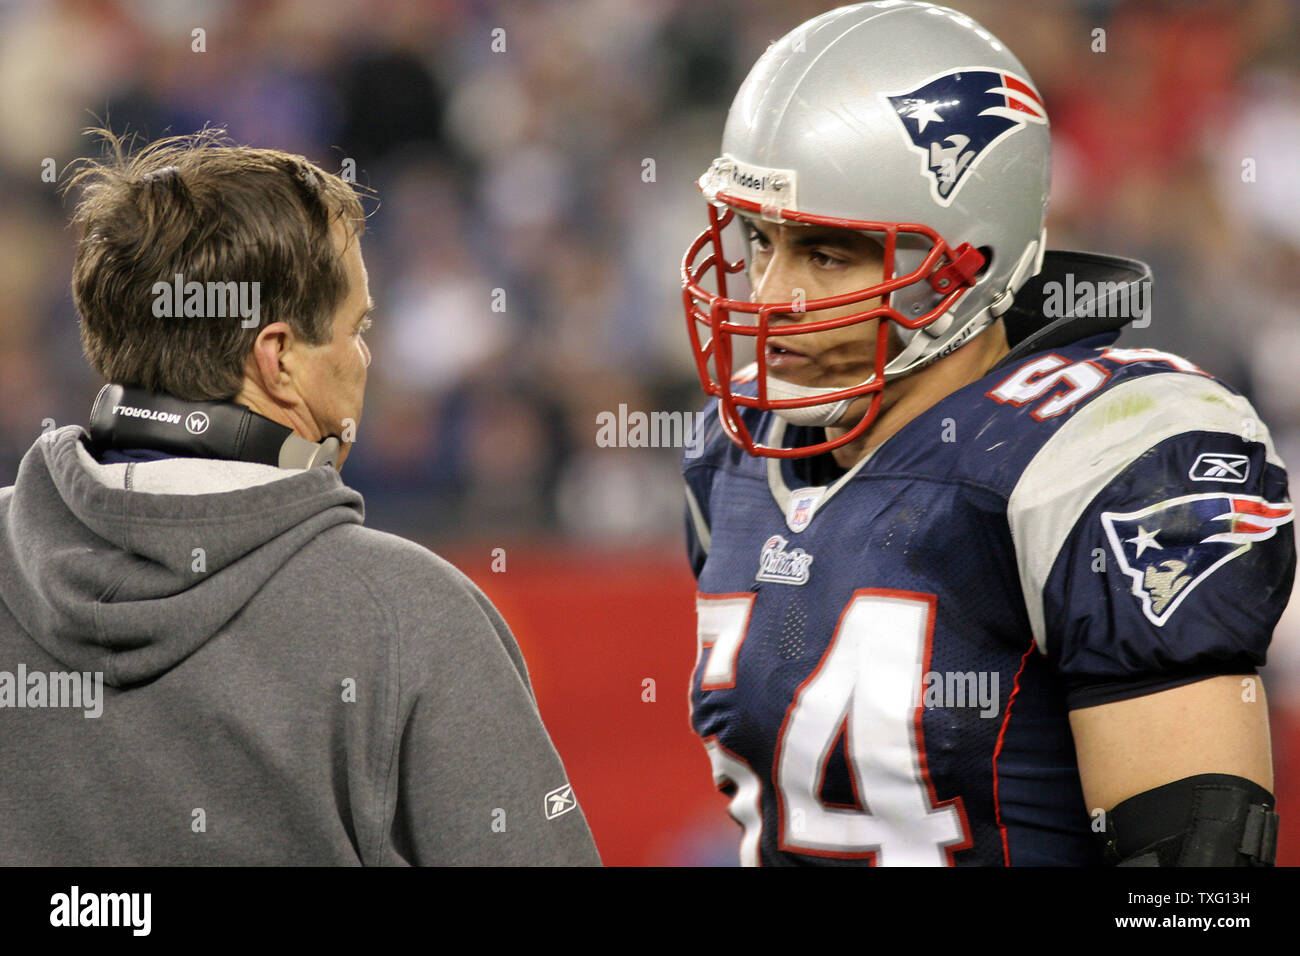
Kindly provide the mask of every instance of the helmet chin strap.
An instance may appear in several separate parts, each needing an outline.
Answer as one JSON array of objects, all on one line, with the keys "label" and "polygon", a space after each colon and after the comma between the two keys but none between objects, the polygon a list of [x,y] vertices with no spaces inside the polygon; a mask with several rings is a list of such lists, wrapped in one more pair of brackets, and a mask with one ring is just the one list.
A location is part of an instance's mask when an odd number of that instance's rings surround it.
[{"label": "helmet chin strap", "polygon": [[[792,425],[814,427],[826,427],[835,425],[844,415],[855,398],[850,398],[837,401],[796,408],[773,409],[773,413]],[[780,400],[816,398],[842,391],[846,387],[817,387],[803,386],[783,381],[769,374],[766,378],[768,397]]]},{"label": "helmet chin strap", "polygon": [[[792,425],[815,427],[828,427],[837,424],[855,399],[848,399],[796,408],[773,409],[774,413]],[[927,328],[919,330],[912,340],[886,367],[886,380],[896,379],[919,370],[942,357],[944,353],[937,353],[923,359],[921,357],[935,336],[928,334]],[[769,397],[779,399],[807,399],[825,396],[874,381],[874,376],[852,386],[822,387],[803,386],[783,381],[767,374],[767,389]],[[986,308],[967,323],[967,338],[980,331],[993,320]],[[945,332],[951,325],[953,313],[947,312],[936,323]]]},{"label": "helmet chin strap", "polygon": [[[1019,258],[1004,289],[986,306],[958,325],[955,313],[948,311],[925,327],[918,329],[902,351],[889,362],[885,369],[886,382],[919,370],[946,356],[976,336],[1012,307],[1015,296],[1027,279],[1040,272],[1046,243],[1046,230],[1043,229],[1038,239],[1028,244]],[[938,339],[947,339],[939,350],[926,354]]]}]

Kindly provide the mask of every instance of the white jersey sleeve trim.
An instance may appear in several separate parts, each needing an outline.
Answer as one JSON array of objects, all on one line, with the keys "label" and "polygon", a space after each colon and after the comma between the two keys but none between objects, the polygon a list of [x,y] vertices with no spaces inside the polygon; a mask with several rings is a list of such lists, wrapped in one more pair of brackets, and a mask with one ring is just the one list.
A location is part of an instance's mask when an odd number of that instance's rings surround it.
[{"label": "white jersey sleeve trim", "polygon": [[697,539],[706,556],[711,551],[711,531],[705,519],[699,504],[688,484],[685,488],[687,505]]},{"label": "white jersey sleeve trim", "polygon": [[1144,453],[1169,437],[1192,432],[1217,432],[1264,444],[1268,461],[1284,468],[1267,429],[1249,403],[1214,380],[1198,375],[1173,372],[1148,375],[1115,385],[1082,408],[1041,447],[1026,468],[1008,499],[1007,511],[1026,608],[1037,648],[1046,654],[1043,588],[1060,552],[1076,522],[1100,492]]}]

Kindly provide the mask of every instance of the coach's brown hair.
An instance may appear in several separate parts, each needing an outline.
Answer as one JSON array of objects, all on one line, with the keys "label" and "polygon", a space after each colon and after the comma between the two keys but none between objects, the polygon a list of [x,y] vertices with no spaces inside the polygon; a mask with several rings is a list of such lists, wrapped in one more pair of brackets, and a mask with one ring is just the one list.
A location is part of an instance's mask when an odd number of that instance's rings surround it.
[{"label": "coach's brown hair", "polygon": [[[72,221],[79,233],[72,284],[86,359],[107,381],[162,392],[187,400],[231,399],[242,389],[244,362],[261,327],[283,320],[307,343],[318,346],[332,339],[332,315],[348,293],[346,272],[331,236],[332,223],[342,220],[352,241],[364,232],[364,211],[352,186],[296,154],[233,145],[219,128],[160,140],[129,156],[122,138],[105,129],[96,129],[105,146],[103,160],[81,160],[64,188],[83,190]],[[161,317],[154,315],[154,283],[172,283],[179,273],[185,282],[260,282],[259,325],[244,329],[239,317]]]}]

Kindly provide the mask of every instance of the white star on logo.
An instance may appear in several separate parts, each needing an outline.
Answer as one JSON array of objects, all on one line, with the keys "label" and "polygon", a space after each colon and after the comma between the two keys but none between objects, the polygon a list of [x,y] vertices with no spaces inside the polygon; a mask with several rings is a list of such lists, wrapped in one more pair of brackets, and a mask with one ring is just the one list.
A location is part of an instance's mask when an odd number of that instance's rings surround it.
[{"label": "white star on logo", "polygon": [[1126,543],[1134,543],[1137,549],[1135,557],[1140,557],[1147,548],[1151,548],[1162,550],[1163,546],[1159,545],[1156,541],[1156,536],[1159,532],[1159,529],[1148,533],[1140,524],[1138,530],[1138,534],[1134,538],[1126,539]]},{"label": "white star on logo", "polygon": [[927,101],[918,101],[912,108],[909,117],[918,121],[918,132],[923,131],[929,122],[944,122],[943,118],[938,114],[935,105]]}]

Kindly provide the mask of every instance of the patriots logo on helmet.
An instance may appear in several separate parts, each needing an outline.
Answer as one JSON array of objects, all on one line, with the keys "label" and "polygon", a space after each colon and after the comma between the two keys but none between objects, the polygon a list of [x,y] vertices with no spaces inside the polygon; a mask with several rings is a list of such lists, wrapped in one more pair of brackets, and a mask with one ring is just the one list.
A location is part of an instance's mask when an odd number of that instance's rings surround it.
[{"label": "patriots logo on helmet", "polygon": [[921,174],[930,177],[932,197],[942,206],[949,206],[967,177],[994,145],[1030,123],[1047,124],[1047,115],[1041,99],[1028,80],[1004,71],[965,67],[934,76],[915,89],[886,95],[913,150],[921,154]]},{"label": "patriots logo on helmet", "polygon": [[1293,520],[1294,510],[1290,502],[1274,503],[1258,497],[1227,494],[1204,494],[1174,498],[1133,513],[1103,513],[1100,518],[1122,571],[1132,579],[1131,592],[1141,600],[1145,616],[1156,626],[1162,626],[1191,591],[1222,565],[1247,551],[1253,543],[1273,538],[1278,527]]}]

